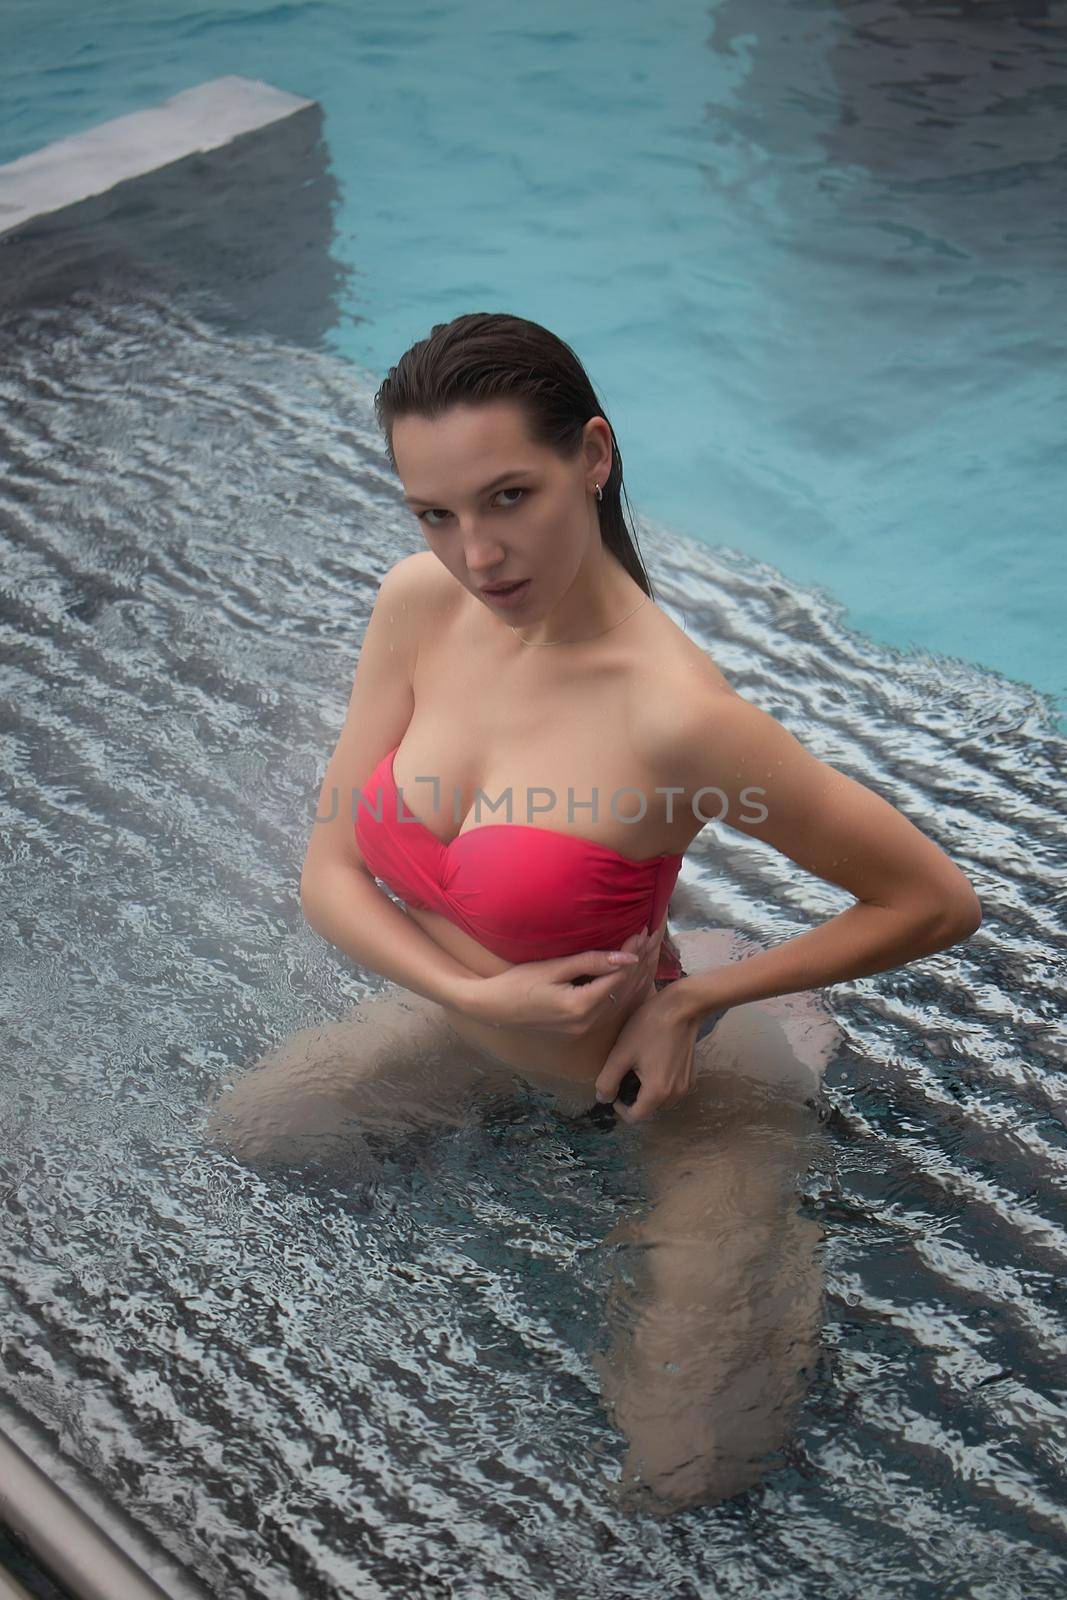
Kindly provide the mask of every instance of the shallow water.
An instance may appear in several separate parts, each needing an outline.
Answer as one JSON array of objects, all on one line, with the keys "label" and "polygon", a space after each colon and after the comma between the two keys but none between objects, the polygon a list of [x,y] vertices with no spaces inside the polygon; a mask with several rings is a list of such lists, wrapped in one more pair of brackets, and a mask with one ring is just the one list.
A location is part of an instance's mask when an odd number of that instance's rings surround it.
[{"label": "shallow water", "polygon": [[[234,225],[222,249],[203,184],[146,187],[178,222],[167,244],[221,290],[239,320],[266,313],[292,343],[314,327],[336,353],[382,376],[412,341],[463,310],[513,310],[546,324],[578,349],[619,432],[633,505],[697,540],[747,551],[845,602],[849,626],[906,649],[915,641],[1042,689],[1067,735],[1067,662],[1061,616],[1067,577],[1063,285],[1066,142],[1061,104],[1067,23],[1062,6],[977,3],[953,8],[781,0],[613,0],[610,9],[555,0],[489,15],[484,0],[394,0],[388,9],[340,0],[151,1],[6,0],[0,14],[12,44],[0,53],[0,162],[230,72],[317,99],[324,111],[323,149],[274,204],[249,204],[257,179],[280,172],[273,143],[241,182],[215,175]],[[145,212],[126,212],[130,240],[143,249]],[[284,263],[264,295],[261,275],[281,250]]]},{"label": "shallow water", "polygon": [[[217,332],[149,293],[121,303],[90,293],[0,327],[0,382],[12,457],[0,483],[3,751],[0,1001],[5,1019],[1,1097],[2,1391],[219,1596],[695,1594],[853,1595],[858,1571],[879,1595],[1053,1596],[1067,1581],[1065,1397],[1064,747],[1037,695],[974,668],[877,646],[842,627],[835,606],[763,565],[642,528],[641,544],[661,601],[710,650],[738,690],[780,718],[819,755],[886,795],[941,844],[976,883],[986,918],[973,940],[902,971],[836,986],[828,998],[844,1036],[825,1080],[830,1111],[798,1180],[797,1206],[823,1228],[824,1350],[783,1466],[740,1498],[666,1520],[628,1516],[614,1504],[621,1442],[604,1418],[593,1361],[616,1253],[602,1241],[644,1198],[625,1140],[555,1112],[539,1091],[482,1099],[457,1130],[395,1142],[378,1180],[341,1185],[323,1173],[253,1171],[204,1142],[205,1107],[220,1085],[292,1030],[341,1014],[374,987],[302,923],[296,884],[322,772],[342,718],[362,629],[381,573],[416,542],[373,426],[367,385],[332,357]],[[673,906],[680,927],[725,926],[771,944],[838,910],[849,898],[739,835],[709,826],[687,856]]]}]

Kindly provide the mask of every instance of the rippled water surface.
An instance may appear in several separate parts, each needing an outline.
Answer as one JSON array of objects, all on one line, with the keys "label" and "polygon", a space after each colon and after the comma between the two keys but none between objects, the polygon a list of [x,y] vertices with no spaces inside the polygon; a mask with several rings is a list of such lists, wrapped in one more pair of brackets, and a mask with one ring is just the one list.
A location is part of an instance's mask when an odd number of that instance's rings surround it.
[{"label": "rippled water surface", "polygon": [[[150,294],[121,303],[97,291],[2,324],[0,358],[11,456],[0,484],[3,756],[1,921],[3,1394],[218,1596],[544,1596],[548,1595],[1055,1596],[1067,1587],[1064,976],[1064,744],[1037,695],[956,661],[895,653],[843,628],[832,604],[759,563],[643,527],[640,540],[661,601],[714,656],[739,690],[781,719],[818,754],[888,797],[956,859],[979,889],[986,920],[971,941],[900,971],[834,987],[829,999],[844,1036],[825,1079],[828,1107],[795,1201],[822,1228],[823,1353],[783,1465],[747,1494],[668,1519],[625,1516],[615,1503],[620,1441],[604,1417],[594,1365],[612,1256],[604,1237],[643,1197],[623,1142],[557,1114],[539,1092],[484,1097],[456,1128],[394,1143],[375,1181],[249,1168],[204,1141],[205,1107],[220,1085],[293,1030],[340,1015],[375,986],[303,924],[296,886],[321,775],[343,715],[362,630],[382,572],[416,541],[371,418],[370,383],[331,356],[220,333]],[[708,827],[687,856],[674,904],[681,927],[720,925],[775,943],[841,907],[841,895],[743,836]]]}]

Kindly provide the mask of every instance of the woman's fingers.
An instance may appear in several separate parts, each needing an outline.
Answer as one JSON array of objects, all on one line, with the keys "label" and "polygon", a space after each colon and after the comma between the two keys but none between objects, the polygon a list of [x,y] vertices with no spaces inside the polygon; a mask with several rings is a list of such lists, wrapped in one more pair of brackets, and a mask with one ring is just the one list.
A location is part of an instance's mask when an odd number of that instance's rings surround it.
[{"label": "woman's fingers", "polygon": [[614,966],[602,975],[588,979],[581,984],[578,991],[581,995],[580,1010],[588,1023],[599,1022],[621,1007],[626,1006],[648,986],[654,947],[653,943],[643,943],[637,950],[638,960],[621,968]]},{"label": "woman's fingers", "polygon": [[647,986],[658,943],[656,935],[641,930],[624,940],[617,951],[595,950],[559,960],[554,981],[571,985],[572,1004],[584,1028],[598,1024],[643,991]]},{"label": "woman's fingers", "polygon": [[624,950],[618,952],[601,950],[581,953],[572,957],[560,958],[554,981],[576,981],[582,984],[593,983],[605,978],[609,980],[617,978],[632,966],[637,965],[640,958],[637,952]]},{"label": "woman's fingers", "polygon": [[626,986],[627,996],[645,987],[649,976],[657,961],[657,945],[654,936],[643,933],[641,945],[635,947],[639,958],[637,963],[624,970],[623,981]]}]

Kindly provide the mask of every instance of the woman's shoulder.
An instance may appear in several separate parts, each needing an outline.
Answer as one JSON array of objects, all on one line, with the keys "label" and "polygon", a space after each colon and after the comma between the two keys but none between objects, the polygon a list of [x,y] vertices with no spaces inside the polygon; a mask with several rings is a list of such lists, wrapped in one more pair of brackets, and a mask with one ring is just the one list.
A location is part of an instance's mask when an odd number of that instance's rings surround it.
[{"label": "woman's shoulder", "polygon": [[656,659],[651,659],[648,648],[632,662],[628,697],[633,725],[643,750],[658,761],[673,760],[703,719],[716,713],[725,702],[737,698],[736,691],[710,653],[695,642],[664,613],[665,626],[651,643]]},{"label": "woman's shoulder", "polygon": [[465,592],[433,553],[424,549],[401,557],[386,572],[380,581],[375,609],[387,608],[395,628],[412,641],[425,641],[453,615]]},{"label": "woman's shoulder", "polygon": [[641,650],[633,654],[631,677],[635,690],[645,689],[648,702],[662,711],[667,703],[679,702],[684,705],[724,692],[733,693],[732,685],[710,652],[697,643],[660,608],[656,607],[654,616],[655,628],[644,636]]},{"label": "woman's shoulder", "polygon": [[386,572],[380,582],[379,593],[389,592],[389,598],[408,599],[432,599],[441,597],[456,587],[455,582],[436,556],[430,550],[419,550],[399,558]]}]

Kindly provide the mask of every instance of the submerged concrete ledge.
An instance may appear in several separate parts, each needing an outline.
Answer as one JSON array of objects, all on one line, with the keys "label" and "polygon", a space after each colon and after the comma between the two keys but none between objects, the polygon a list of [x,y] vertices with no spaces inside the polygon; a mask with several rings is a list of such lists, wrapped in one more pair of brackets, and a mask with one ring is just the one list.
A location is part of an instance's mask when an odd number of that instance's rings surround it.
[{"label": "submerged concrete ledge", "polygon": [[322,140],[322,108],[318,103],[260,81],[229,74],[183,91],[156,106],[115,118],[0,166],[0,316],[29,307],[61,304],[80,289],[103,287],[120,295],[155,287],[230,327],[264,329],[296,342],[318,343],[337,319],[340,293],[349,270],[329,255],[339,191]]},{"label": "submerged concrete ledge", "polygon": [[209,1600],[204,1587],[121,1509],[106,1503],[84,1474],[57,1451],[43,1429],[0,1401],[0,1519],[30,1550],[42,1569],[80,1600]]},{"label": "submerged concrete ledge", "polygon": [[0,168],[0,235],[24,228],[44,216],[102,194],[128,179],[141,178],[194,154],[217,149],[241,135],[257,131],[301,111],[313,109],[317,103],[256,80],[230,74],[183,91],[154,107],[127,114],[47,145]]}]

